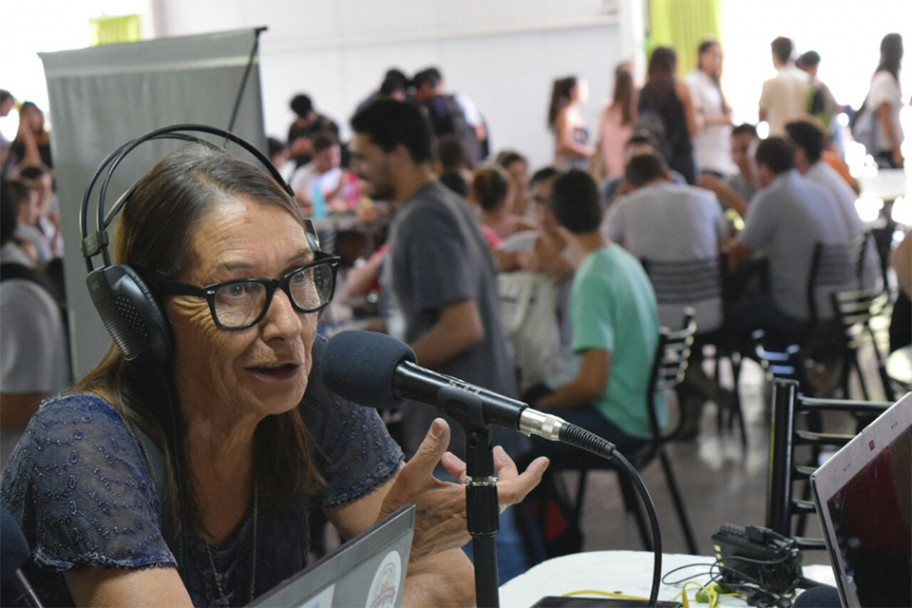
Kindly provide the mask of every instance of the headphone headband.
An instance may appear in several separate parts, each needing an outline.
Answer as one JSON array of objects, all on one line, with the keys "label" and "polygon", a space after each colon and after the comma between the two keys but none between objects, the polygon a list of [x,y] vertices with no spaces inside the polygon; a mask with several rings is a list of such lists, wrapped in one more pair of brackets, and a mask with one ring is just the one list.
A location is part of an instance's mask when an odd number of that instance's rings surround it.
[{"label": "headphone headband", "polygon": [[[95,269],[92,258],[101,253],[105,267],[112,265],[108,249],[109,240],[107,230],[137,186],[137,182],[123,193],[114,204],[109,213],[105,214],[107,191],[108,185],[120,163],[136,148],[149,141],[167,139],[201,144],[213,149],[225,150],[223,146],[219,146],[209,141],[189,134],[198,133],[217,136],[224,139],[224,143],[231,142],[239,146],[255,157],[288,195],[294,197],[294,192],[266,155],[251,143],[233,133],[217,127],[197,124],[179,124],[156,129],[123,144],[105,158],[94,173],[84,193],[79,219],[80,230],[82,239],[82,250],[88,273]],[[96,230],[89,235],[88,219],[89,202],[97,182],[106,170],[99,194],[96,215]],[[310,222],[308,222],[308,232],[315,235]]]}]

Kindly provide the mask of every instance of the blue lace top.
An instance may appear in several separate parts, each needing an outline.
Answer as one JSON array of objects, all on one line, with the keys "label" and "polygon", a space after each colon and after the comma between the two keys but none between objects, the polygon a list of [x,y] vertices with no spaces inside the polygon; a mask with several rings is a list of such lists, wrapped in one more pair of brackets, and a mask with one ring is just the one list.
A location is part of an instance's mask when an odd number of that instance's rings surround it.
[{"label": "blue lace top", "polygon": [[[259,509],[255,542],[252,504],[225,545],[207,548],[201,540],[192,539],[182,547],[169,547],[161,530],[159,493],[138,440],[110,404],[95,395],[75,394],[46,401],[31,420],[6,469],[0,489],[0,501],[19,523],[33,552],[25,572],[44,605],[60,606],[74,604],[61,572],[80,567],[139,569],[150,567],[177,567],[195,606],[248,603],[255,546],[256,550],[255,595],[262,594],[306,566],[309,542],[307,506],[282,514]],[[313,498],[321,508],[345,504],[369,493],[391,477],[402,461],[402,454],[375,411],[344,400],[329,392],[319,379],[319,373],[312,373],[300,410],[313,441],[311,453],[327,485]],[[314,346],[315,371],[324,342],[319,337]]]}]

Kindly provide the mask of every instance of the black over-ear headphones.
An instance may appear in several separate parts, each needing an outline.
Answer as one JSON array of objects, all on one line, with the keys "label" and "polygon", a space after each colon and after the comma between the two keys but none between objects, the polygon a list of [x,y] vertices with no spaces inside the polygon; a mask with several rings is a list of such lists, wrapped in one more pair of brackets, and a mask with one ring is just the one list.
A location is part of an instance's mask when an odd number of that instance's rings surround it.
[{"label": "black over-ear headphones", "polygon": [[[172,333],[165,314],[149,288],[136,270],[124,264],[112,264],[108,248],[109,243],[108,228],[133,194],[138,182],[125,191],[107,213],[105,201],[110,180],[119,165],[135,148],[148,141],[167,139],[196,143],[215,149],[223,148],[196,135],[206,134],[224,138],[225,145],[229,140],[241,147],[257,159],[279,185],[293,198],[294,192],[268,158],[251,143],[226,130],[204,125],[182,124],[156,129],[123,144],[104,159],[93,175],[84,193],[79,219],[83,253],[88,273],[86,280],[92,301],[104,325],[127,360],[144,366],[159,367],[170,361],[172,353]],[[89,205],[93,190],[104,172],[96,207],[95,232],[89,232]],[[319,241],[312,220],[305,221],[308,241],[314,251],[319,250]],[[96,269],[92,259],[100,253],[103,264]]]}]

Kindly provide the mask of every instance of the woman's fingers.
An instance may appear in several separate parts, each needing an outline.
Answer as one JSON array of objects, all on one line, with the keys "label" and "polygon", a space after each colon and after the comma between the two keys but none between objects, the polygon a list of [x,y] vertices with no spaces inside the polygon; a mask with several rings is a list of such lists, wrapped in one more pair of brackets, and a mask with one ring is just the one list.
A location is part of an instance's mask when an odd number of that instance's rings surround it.
[{"label": "woman's fingers", "polygon": [[466,463],[452,453],[448,451],[443,454],[441,461],[446,471],[453,477],[457,479],[460,484],[464,484],[466,479]]},{"label": "woman's fingers", "polygon": [[[521,502],[529,492],[539,484],[545,471],[551,462],[545,457],[537,457],[521,474],[501,476],[498,486],[499,501],[501,505],[511,505]],[[516,468],[511,459],[510,465],[514,474],[516,473]],[[505,470],[511,469],[508,465]]]}]

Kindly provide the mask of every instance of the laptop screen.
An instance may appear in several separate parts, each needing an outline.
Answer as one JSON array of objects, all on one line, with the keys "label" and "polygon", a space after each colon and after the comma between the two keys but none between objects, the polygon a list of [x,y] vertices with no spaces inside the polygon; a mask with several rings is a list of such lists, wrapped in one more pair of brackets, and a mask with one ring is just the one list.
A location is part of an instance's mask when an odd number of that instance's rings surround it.
[{"label": "laptop screen", "polygon": [[382,608],[396,608],[401,605],[415,522],[415,505],[407,505],[399,509],[346,543],[307,569],[291,577],[269,592],[258,598],[247,606],[274,607],[321,608],[360,606]]},{"label": "laptop screen", "polygon": [[815,476],[815,495],[822,518],[827,542],[845,605],[876,606],[912,606],[912,475],[912,399],[907,395],[903,403],[898,403],[823,466]]}]

